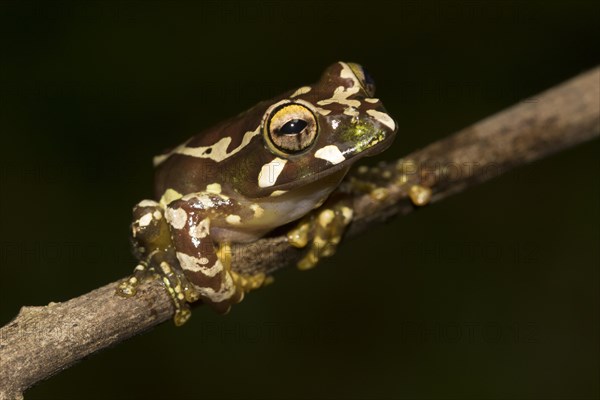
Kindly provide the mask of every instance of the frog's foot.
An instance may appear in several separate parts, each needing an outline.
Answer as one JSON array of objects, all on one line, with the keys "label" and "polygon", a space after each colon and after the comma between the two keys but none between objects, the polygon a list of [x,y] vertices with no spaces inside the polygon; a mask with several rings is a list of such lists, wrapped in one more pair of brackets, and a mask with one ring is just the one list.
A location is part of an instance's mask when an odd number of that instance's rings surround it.
[{"label": "frog's foot", "polygon": [[198,294],[192,287],[176,264],[172,260],[168,260],[162,254],[156,253],[151,258],[151,264],[158,267],[148,267],[145,263],[141,263],[136,267],[132,276],[120,283],[117,289],[117,294],[123,297],[134,297],[140,284],[149,279],[158,278],[171,298],[175,307],[174,322],[176,326],[181,326],[190,318],[191,312],[188,303],[198,300]]},{"label": "frog's foot", "polygon": [[265,274],[266,273],[246,274],[239,274],[232,271],[231,273],[235,283],[239,286],[242,291],[242,297],[240,301],[244,298],[244,294],[261,287],[269,284],[273,282],[273,277]]},{"label": "frog's foot", "polygon": [[229,243],[221,243],[217,251],[217,255],[227,273],[231,276],[236,288],[236,293],[231,302],[230,303],[232,304],[241,302],[244,298],[246,293],[273,282],[273,278],[264,273],[246,274],[241,274],[232,270],[231,265],[231,249]]},{"label": "frog's foot", "polygon": [[116,292],[119,296],[127,298],[135,296],[137,292],[138,287],[140,283],[144,281],[148,275],[148,267],[144,263],[140,263],[135,267],[134,272],[130,277],[120,282],[117,288]]},{"label": "frog's foot", "polygon": [[158,263],[158,267],[153,270],[154,274],[160,279],[172,300],[175,307],[174,322],[176,326],[181,326],[191,317],[191,313],[189,304],[198,300],[199,296],[197,292],[184,276],[182,271],[177,263],[173,260],[163,260]]},{"label": "frog's foot", "polygon": [[293,247],[303,248],[310,244],[308,253],[299,261],[297,265],[299,269],[304,270],[309,269],[315,266],[321,258],[332,256],[335,252],[338,244],[340,243],[343,232],[352,219],[353,215],[353,211],[347,202],[341,201],[330,207],[325,207],[319,210],[316,216],[311,215],[301,220],[297,227],[286,234],[289,242]]},{"label": "frog's foot", "polygon": [[175,309],[174,323],[179,326],[186,322],[190,315],[189,307],[187,303],[196,301],[199,297],[192,285],[187,281],[180,267],[171,244],[170,234],[160,204],[150,200],[143,200],[133,208],[132,239],[134,254],[140,261],[131,276],[119,284],[116,293],[123,297],[132,297],[137,293],[139,285],[144,281],[158,277],[173,301]]}]

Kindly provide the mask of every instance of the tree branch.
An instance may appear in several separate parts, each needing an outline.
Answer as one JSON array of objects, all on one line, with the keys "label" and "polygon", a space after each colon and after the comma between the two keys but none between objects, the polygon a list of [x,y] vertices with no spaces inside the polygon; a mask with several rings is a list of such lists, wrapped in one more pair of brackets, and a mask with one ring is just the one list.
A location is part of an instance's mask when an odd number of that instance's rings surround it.
[{"label": "tree branch", "polygon": [[[431,188],[431,201],[435,202],[499,175],[511,169],[596,137],[600,134],[600,66],[539,95],[473,125],[449,137],[411,154],[395,163],[379,166],[376,175],[387,177],[386,182],[368,193],[357,193],[354,197],[355,218],[346,235],[353,236],[392,216],[410,213],[415,207],[410,199],[413,185],[422,185]],[[0,330],[0,399],[22,398],[22,392],[33,385],[67,368],[79,360],[97,351],[125,340],[171,318],[174,311],[170,298],[156,279],[142,285],[138,294],[133,298],[125,299],[115,295],[116,282],[62,303],[52,303],[43,307],[23,307],[15,319]],[[252,244],[238,245],[233,248],[233,264],[236,271],[246,274],[261,272],[269,274],[285,266],[294,264],[304,252],[289,246],[284,235],[260,240]],[[354,179],[360,179],[360,169]]]}]

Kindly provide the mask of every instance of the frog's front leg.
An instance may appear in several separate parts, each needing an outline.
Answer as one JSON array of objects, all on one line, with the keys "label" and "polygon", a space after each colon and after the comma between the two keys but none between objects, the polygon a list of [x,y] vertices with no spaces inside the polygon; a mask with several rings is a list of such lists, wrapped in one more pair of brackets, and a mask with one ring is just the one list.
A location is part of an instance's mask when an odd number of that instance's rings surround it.
[{"label": "frog's front leg", "polygon": [[310,214],[301,220],[296,227],[287,234],[289,243],[294,247],[303,248],[310,244],[307,254],[299,261],[297,265],[299,269],[304,270],[314,267],[322,257],[328,257],[334,254],[345,229],[351,221],[353,216],[353,211],[350,198],[345,197],[335,198],[338,196],[333,196],[329,200],[314,212]]},{"label": "frog's front leg", "polygon": [[119,285],[117,293],[124,297],[134,296],[140,283],[151,277],[158,276],[172,299],[175,306],[175,313],[174,320],[176,325],[181,325],[186,322],[190,315],[188,303],[199,299],[191,286],[187,283],[177,260],[171,238],[169,227],[164,217],[162,205],[152,200],[144,200],[135,206],[133,210],[132,237],[133,252],[139,262],[134,271],[133,275]]},{"label": "frog's front leg", "polygon": [[[176,257],[185,277],[192,285],[202,300],[220,313],[227,313],[232,305],[241,301],[244,295],[244,291],[235,275],[231,271],[230,258],[227,251],[218,252],[211,234],[211,224],[225,220],[232,215],[231,211],[234,207],[230,199],[217,194],[201,192],[189,195],[168,204],[165,213],[166,219],[169,224]],[[223,250],[228,248],[228,243],[220,243]]]}]

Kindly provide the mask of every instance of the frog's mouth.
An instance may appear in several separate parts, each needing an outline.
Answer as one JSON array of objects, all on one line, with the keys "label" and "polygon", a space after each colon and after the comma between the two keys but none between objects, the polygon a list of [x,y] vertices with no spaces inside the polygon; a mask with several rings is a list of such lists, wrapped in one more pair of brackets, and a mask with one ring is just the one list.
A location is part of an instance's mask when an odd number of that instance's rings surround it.
[{"label": "frog's mouth", "polygon": [[327,166],[324,161],[321,168],[316,170],[318,172],[311,173],[293,180],[273,186],[259,194],[260,197],[276,196],[282,194],[291,193],[298,189],[314,183],[316,182],[326,184],[331,183],[330,179],[336,181],[335,185],[339,184],[347,173],[351,166],[351,163],[343,163],[333,166]]},{"label": "frog's mouth", "polygon": [[[336,151],[335,155],[329,154],[329,157],[319,154],[319,150],[315,151],[314,157],[306,168],[306,172],[302,173],[303,169],[290,163],[285,167],[284,171],[289,178],[284,182],[278,183],[262,193],[263,196],[269,196],[270,193],[284,193],[317,182],[325,184],[331,184],[330,178],[336,181],[336,185],[341,181],[354,163],[362,158],[376,155],[387,149],[393,141],[395,134],[381,130],[371,134],[361,136],[358,141],[353,142],[346,145],[335,146]],[[322,150],[329,146],[322,146]]]},{"label": "frog's mouth", "polygon": [[323,200],[340,184],[348,172],[351,166],[350,163],[329,168],[325,172],[313,174],[302,179],[300,179],[274,187],[271,193],[266,192],[262,198],[271,198],[277,201],[286,201],[291,198],[296,203],[313,197],[314,195],[323,196]]}]

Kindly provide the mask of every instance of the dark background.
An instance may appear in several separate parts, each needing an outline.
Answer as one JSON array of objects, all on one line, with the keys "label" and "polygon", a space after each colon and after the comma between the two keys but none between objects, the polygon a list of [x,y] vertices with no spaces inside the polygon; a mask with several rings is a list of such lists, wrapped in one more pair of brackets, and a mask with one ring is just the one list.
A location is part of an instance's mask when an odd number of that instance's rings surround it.
[{"label": "dark background", "polygon": [[[0,324],[10,321],[22,305],[40,305],[68,299],[127,275],[134,265],[127,246],[131,206],[152,193],[151,156],[202,129],[281,92],[316,80],[326,65],[341,59],[364,64],[378,83],[378,94],[401,127],[395,144],[380,159],[395,159],[597,65],[600,31],[598,5],[591,2],[242,2],[146,2],[0,2],[0,124],[2,156],[0,160]],[[598,398],[599,394],[599,196],[598,173],[600,144],[597,140],[507,174],[491,182],[377,228],[343,246],[338,255],[305,274],[291,268],[276,274],[275,284],[252,294],[224,318],[204,309],[196,310],[191,321],[180,329],[168,323],[91,358],[27,392],[27,398],[539,398]]]}]

